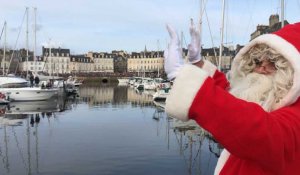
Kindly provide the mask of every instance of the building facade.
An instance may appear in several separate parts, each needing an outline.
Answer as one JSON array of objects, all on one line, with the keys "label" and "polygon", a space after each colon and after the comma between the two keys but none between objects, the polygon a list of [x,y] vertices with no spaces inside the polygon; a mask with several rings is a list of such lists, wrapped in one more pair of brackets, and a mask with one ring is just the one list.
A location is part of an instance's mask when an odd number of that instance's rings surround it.
[{"label": "building facade", "polygon": [[71,55],[70,60],[70,64],[69,69],[70,67],[70,73],[85,73],[92,72],[94,71],[94,67],[93,60],[91,58],[84,55]]},{"label": "building facade", "polygon": [[93,52],[88,52],[87,57],[91,58],[93,60],[94,66],[94,72],[114,72],[114,63],[113,54],[111,54],[103,52],[99,53]]},{"label": "building facade", "polygon": [[[252,40],[257,37],[261,35],[274,32],[280,29],[281,27],[281,21],[279,21],[279,16],[278,14],[274,14],[269,17],[269,25],[257,25],[256,31],[254,31],[251,35],[251,39],[249,40]],[[289,24],[285,19],[284,24],[285,25]]]},{"label": "building facade", "polygon": [[44,48],[43,46],[42,51],[42,55],[45,60],[45,65],[44,72],[46,72],[51,75],[52,74],[66,74],[71,72],[70,67],[70,51],[69,49],[57,48]]},{"label": "building facade", "polygon": [[137,72],[140,74],[153,72],[158,73],[163,72],[164,66],[163,52],[161,51],[157,52],[142,52],[138,53],[136,52],[132,52],[127,61],[129,63],[128,64],[127,68],[128,72]]}]

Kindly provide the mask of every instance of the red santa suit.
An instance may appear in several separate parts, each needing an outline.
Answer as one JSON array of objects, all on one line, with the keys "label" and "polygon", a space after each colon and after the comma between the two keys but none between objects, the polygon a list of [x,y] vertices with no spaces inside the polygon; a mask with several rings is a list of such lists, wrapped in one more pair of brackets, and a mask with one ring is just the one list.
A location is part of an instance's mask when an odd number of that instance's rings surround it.
[{"label": "red santa suit", "polygon": [[273,108],[272,112],[267,112],[258,104],[239,99],[227,92],[229,84],[224,75],[218,71],[214,65],[206,61],[202,69],[192,65],[186,65],[180,70],[166,103],[166,112],[176,118],[186,121],[190,119],[194,120],[202,127],[211,133],[224,147],[229,152],[228,157],[222,156],[220,162],[225,163],[218,167],[217,174],[226,175],[256,175],[260,174],[269,175],[300,175],[300,102],[299,98],[300,92],[300,23],[296,24],[288,25],[275,33],[263,35],[253,40],[238,53],[234,60],[232,68],[234,70],[239,66],[241,58],[256,44],[265,44],[279,53],[290,62],[294,70],[293,84],[291,88],[284,98],[277,104]]}]

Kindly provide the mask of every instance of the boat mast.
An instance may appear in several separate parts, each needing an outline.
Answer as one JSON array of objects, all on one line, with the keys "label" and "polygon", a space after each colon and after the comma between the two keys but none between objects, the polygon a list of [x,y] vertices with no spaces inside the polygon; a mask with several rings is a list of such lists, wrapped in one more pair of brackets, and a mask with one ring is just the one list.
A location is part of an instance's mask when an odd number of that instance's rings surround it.
[{"label": "boat mast", "polygon": [[53,63],[51,49],[51,43],[49,43],[49,55],[48,59],[51,55],[50,64],[50,68],[51,68],[50,72],[50,76],[54,75],[53,74]]},{"label": "boat mast", "polygon": [[27,6],[26,9],[26,21],[27,19],[26,28],[26,65],[25,63],[26,67],[26,78],[28,78],[28,62],[29,52],[28,54],[29,44],[28,38],[29,32],[28,28],[29,26],[28,24],[29,20],[29,16],[28,12],[29,8]]},{"label": "boat mast", "polygon": [[219,52],[220,50],[219,57],[218,68],[221,72],[222,55],[223,49],[223,42],[224,28],[224,24],[225,8],[225,0],[222,0],[222,17],[221,32],[221,38],[220,47]]},{"label": "boat mast", "polygon": [[34,62],[34,73],[37,74],[37,70],[36,66],[37,68],[36,59],[36,13],[37,9],[38,8],[34,7],[34,46],[33,50],[34,50],[33,54]]},{"label": "boat mast", "polygon": [[[160,43],[159,45],[159,40],[157,40],[157,48],[158,46],[157,57],[159,61],[159,55],[160,45],[159,47]],[[158,73],[157,76],[159,79],[160,69],[160,64],[158,64],[158,71],[157,69]]]},{"label": "boat mast", "polygon": [[285,27],[284,26],[284,0],[281,0],[281,28]]},{"label": "boat mast", "polygon": [[187,62],[188,62],[187,58],[186,56],[185,58],[183,45],[184,37],[183,31],[181,31],[180,40],[181,54],[183,59]]},{"label": "boat mast", "polygon": [[[200,48],[201,50],[202,40],[202,21],[204,9],[203,4],[203,0],[200,0],[200,7],[199,22],[199,34]],[[200,57],[202,52],[200,49]]]},{"label": "boat mast", "polygon": [[7,31],[6,27],[7,29],[7,24],[5,20],[4,25],[4,41],[3,54],[3,58],[2,62],[3,66],[3,75],[5,75],[5,67],[6,53],[6,29]]}]

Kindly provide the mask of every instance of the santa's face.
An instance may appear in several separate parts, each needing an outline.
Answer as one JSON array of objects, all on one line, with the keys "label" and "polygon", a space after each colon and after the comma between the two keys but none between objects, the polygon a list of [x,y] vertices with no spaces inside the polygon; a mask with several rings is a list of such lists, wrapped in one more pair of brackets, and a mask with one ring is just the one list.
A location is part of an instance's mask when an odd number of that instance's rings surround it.
[{"label": "santa's face", "polygon": [[294,72],[293,67],[288,60],[280,54],[275,50],[266,45],[262,44],[259,44],[252,47],[249,51],[245,53],[241,56],[237,58],[231,71],[231,75],[230,80],[231,88],[230,92],[235,96],[239,98],[243,99],[247,101],[254,102],[260,105],[267,111],[273,110],[276,106],[280,105],[292,87],[293,86]]},{"label": "santa's face", "polygon": [[275,73],[276,72],[276,68],[274,62],[268,61],[270,60],[263,59],[262,61],[254,60],[256,65],[253,71],[260,74],[270,75]]}]

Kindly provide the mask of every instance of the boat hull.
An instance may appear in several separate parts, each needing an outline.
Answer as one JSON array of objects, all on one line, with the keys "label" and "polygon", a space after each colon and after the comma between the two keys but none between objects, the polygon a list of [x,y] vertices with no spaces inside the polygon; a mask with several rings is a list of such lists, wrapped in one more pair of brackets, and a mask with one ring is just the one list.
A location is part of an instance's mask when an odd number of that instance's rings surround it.
[{"label": "boat hull", "polygon": [[31,87],[27,87],[23,88],[2,88],[1,87],[0,92],[5,94],[9,100],[10,101],[36,101],[45,100],[49,99],[58,93],[58,89],[42,89],[37,87],[29,88]]}]

